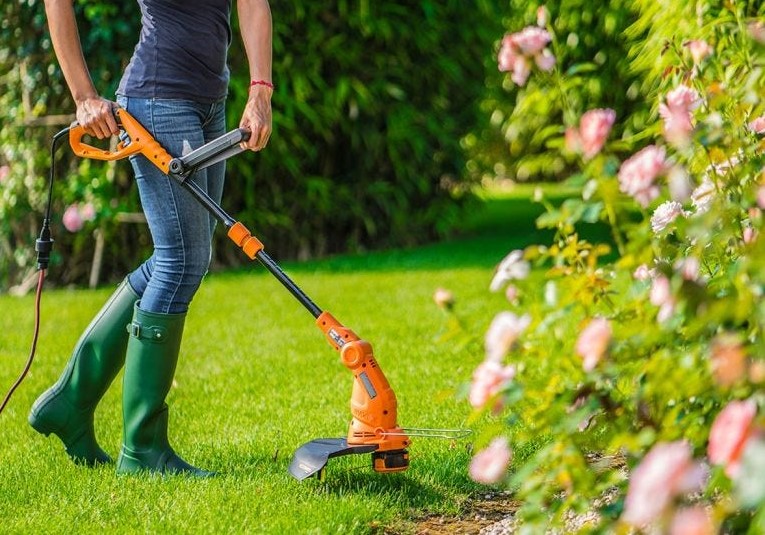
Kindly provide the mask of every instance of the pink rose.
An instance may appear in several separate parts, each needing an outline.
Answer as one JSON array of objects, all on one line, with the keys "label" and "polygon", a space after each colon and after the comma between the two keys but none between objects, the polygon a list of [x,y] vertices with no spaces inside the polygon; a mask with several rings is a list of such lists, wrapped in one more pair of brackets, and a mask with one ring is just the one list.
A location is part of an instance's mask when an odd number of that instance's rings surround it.
[{"label": "pink rose", "polygon": [[755,434],[754,420],[757,411],[757,407],[754,401],[750,399],[743,401],[731,401],[717,416],[711,427],[707,451],[709,459],[712,464],[724,466],[726,474],[731,478],[736,478],[739,474],[741,466],[741,457],[748,440]]},{"label": "pink rose", "polygon": [[711,345],[710,365],[713,378],[717,384],[723,387],[729,387],[735,384],[746,376],[747,372],[747,361],[746,354],[739,339],[736,336],[728,334],[721,334],[716,336]]},{"label": "pink rose", "polygon": [[511,284],[509,284],[506,288],[505,292],[505,296],[508,302],[515,304],[517,300],[519,293],[517,287]]},{"label": "pink rose", "polygon": [[657,443],[644,458],[631,475],[622,520],[634,526],[645,526],[658,518],[678,495],[697,490],[703,486],[706,474],[702,466],[693,461],[690,445],[685,440],[668,443]]},{"label": "pink rose", "polygon": [[647,207],[649,203],[659,195],[659,189],[655,182],[658,177],[667,171],[664,148],[653,145],[649,145],[622,163],[618,173],[618,178],[621,191],[633,197],[642,207]]},{"label": "pink rose", "polygon": [[527,57],[522,56],[517,57],[513,66],[513,72],[510,79],[518,86],[524,86],[531,72],[531,64]]},{"label": "pink rose", "polygon": [[668,108],[690,112],[698,108],[701,104],[701,99],[697,91],[684,85],[681,85],[667,93],[666,98],[666,105]]},{"label": "pink rose", "polygon": [[669,319],[674,312],[675,304],[675,300],[671,292],[670,281],[665,276],[661,275],[654,278],[650,292],[650,302],[654,305],[659,307],[659,312],[657,316],[657,322],[662,323]]},{"label": "pink rose", "polygon": [[659,113],[664,121],[664,134],[666,139],[671,143],[678,145],[685,145],[690,140],[690,136],[693,130],[692,113],[701,103],[701,99],[696,91],[686,86],[682,85],[667,93],[665,102],[659,106]]},{"label": "pink rose", "polygon": [[478,483],[487,484],[493,484],[501,481],[505,475],[512,456],[507,440],[503,437],[497,437],[492,441],[488,447],[482,450],[475,455],[472,460],[469,467],[469,472],[472,479]]},{"label": "pink rose", "polygon": [[585,159],[590,159],[600,152],[614,123],[616,116],[614,111],[610,109],[594,109],[586,112],[581,116],[579,129],[570,129],[566,131],[566,145],[569,150],[576,152],[582,152]]},{"label": "pink rose", "polygon": [[710,180],[708,176],[705,176],[701,184],[692,192],[691,197],[692,203],[696,210],[697,215],[708,211],[714,199],[716,192],[716,185]]},{"label": "pink rose", "polygon": [[583,150],[585,158],[591,158],[600,152],[615,121],[616,115],[614,110],[610,109],[593,109],[584,113],[580,121],[580,133],[582,141]]},{"label": "pink rose", "polygon": [[528,58],[524,56],[522,52],[516,43],[518,34],[506,34],[503,39],[498,58],[498,67],[501,72],[508,72],[512,71],[511,80],[519,86],[525,85],[531,70],[531,64]]},{"label": "pink rose", "polygon": [[697,506],[695,507],[684,508],[677,511],[673,518],[670,529],[670,535],[713,535],[716,533],[710,517],[706,510],[702,507]]},{"label": "pink rose", "polygon": [[664,274],[656,277],[653,281],[650,293],[650,299],[651,303],[657,306],[660,306],[672,299],[671,289],[669,280]]},{"label": "pink rose", "polygon": [[745,244],[750,244],[754,242],[757,236],[757,231],[753,228],[748,226],[743,229],[742,234],[742,238]]},{"label": "pink rose", "polygon": [[765,115],[761,115],[763,116],[758,117],[749,123],[748,122],[748,127],[753,133],[761,134],[765,133]]},{"label": "pink rose", "polygon": [[514,34],[506,34],[503,38],[498,57],[498,69],[502,72],[512,72],[511,80],[519,86],[524,86],[531,72],[532,62],[536,63],[539,69],[545,71],[551,70],[555,64],[555,56],[545,47],[551,40],[550,34],[545,30],[538,27],[530,26]]},{"label": "pink rose", "polygon": [[565,142],[565,148],[568,152],[577,153],[581,153],[582,149],[582,142],[580,134],[578,128],[572,127],[567,127],[565,133],[564,144]]},{"label": "pink rose", "polygon": [[533,56],[542,52],[546,45],[551,41],[551,37],[548,31],[538,27],[530,26],[525,28],[520,32],[516,34],[515,44],[518,46],[524,55]]},{"label": "pink rose", "polygon": [[500,262],[490,284],[490,291],[495,292],[499,291],[506,282],[516,279],[525,279],[529,274],[530,270],[530,266],[528,262],[524,260],[524,252],[521,250],[513,250]]},{"label": "pink rose", "polygon": [[77,206],[73,204],[68,207],[65,211],[62,218],[62,222],[64,226],[68,231],[73,233],[78,231],[83,228],[84,223]]},{"label": "pink rose", "polygon": [[545,5],[539,5],[536,12],[537,20],[537,26],[544,28],[547,24],[549,17],[549,13]]},{"label": "pink rose", "polygon": [[95,206],[89,202],[79,206],[79,210],[81,218],[85,221],[93,221],[96,216]]},{"label": "pink rose", "polygon": [[761,21],[757,21],[748,24],[748,30],[753,39],[760,43],[765,44],[765,22]]},{"label": "pink rose", "polygon": [[[489,400],[491,400],[507,387],[514,377],[516,372],[515,367],[511,365],[503,367],[500,363],[493,361],[483,361],[475,370],[473,374],[469,396],[469,401],[472,406],[477,409],[483,408]],[[497,400],[493,408],[496,411],[501,410],[502,406],[501,400]]]},{"label": "pink rose", "polygon": [[684,279],[690,281],[698,281],[700,273],[700,262],[695,256],[689,256],[684,259],[679,260],[675,265],[675,269],[679,272]]},{"label": "pink rose", "polygon": [[662,103],[659,108],[659,113],[663,120],[663,133],[666,140],[671,144],[678,147],[684,147],[690,142],[693,126],[690,114],[682,110],[668,108]]},{"label": "pink rose", "polygon": [[657,320],[659,323],[663,323],[670,319],[674,313],[675,309],[675,303],[673,299],[661,305],[658,312],[657,316]]},{"label": "pink rose", "polygon": [[682,166],[674,165],[669,169],[667,176],[668,185],[671,199],[680,202],[685,202],[690,198],[693,188],[690,178],[687,172]]},{"label": "pink rose", "polygon": [[507,72],[513,69],[516,58],[520,55],[518,52],[514,42],[513,34],[506,34],[503,38],[498,56],[498,69],[502,72]]},{"label": "pink rose", "polygon": [[549,49],[545,48],[539,53],[534,56],[534,60],[538,68],[544,72],[548,72],[552,70],[556,63],[556,58]]},{"label": "pink rose", "polygon": [[444,309],[451,309],[454,303],[454,297],[451,291],[443,288],[437,288],[433,296],[433,299],[437,306]]},{"label": "pink rose", "polygon": [[713,49],[705,40],[692,40],[685,43],[689,50],[694,63],[698,65],[702,61],[713,53]]},{"label": "pink rose", "polygon": [[655,275],[655,270],[650,269],[646,264],[642,264],[637,267],[633,274],[633,278],[639,281],[643,282],[652,279]]},{"label": "pink rose", "polygon": [[527,314],[519,317],[512,313],[513,312],[501,312],[494,317],[485,336],[486,361],[501,362],[503,358],[512,347],[520,335],[531,323],[531,317]]},{"label": "pink rose", "polygon": [[602,358],[606,351],[610,342],[612,334],[612,329],[608,320],[601,317],[592,319],[585,329],[580,333],[575,346],[576,353],[580,355],[583,359],[583,369],[587,372],[592,371]]},{"label": "pink rose", "polygon": [[651,226],[654,233],[659,233],[666,229],[668,225],[674,221],[679,216],[684,214],[681,203],[674,201],[666,201],[657,207],[651,218]]}]

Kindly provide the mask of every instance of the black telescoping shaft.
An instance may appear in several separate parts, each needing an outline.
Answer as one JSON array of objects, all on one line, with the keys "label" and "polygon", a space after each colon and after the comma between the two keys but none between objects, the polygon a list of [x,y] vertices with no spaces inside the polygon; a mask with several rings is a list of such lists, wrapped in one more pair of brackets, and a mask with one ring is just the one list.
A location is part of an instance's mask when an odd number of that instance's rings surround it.
[{"label": "black telescoping shaft", "polygon": [[226,228],[231,228],[237,221],[226,212],[197,184],[190,180],[182,180],[181,183],[214,217],[226,226]]},{"label": "black telescoping shaft", "polygon": [[[277,263],[264,251],[261,250],[254,256],[315,318],[318,318],[323,312],[283,271]],[[181,184],[218,220],[228,228],[230,228],[238,222],[233,218],[201,188],[191,180],[181,180]]]},{"label": "black telescoping shaft", "polygon": [[259,262],[287,288],[290,292],[316,319],[324,312],[282,271],[280,267],[265,251],[261,250],[255,255]]}]

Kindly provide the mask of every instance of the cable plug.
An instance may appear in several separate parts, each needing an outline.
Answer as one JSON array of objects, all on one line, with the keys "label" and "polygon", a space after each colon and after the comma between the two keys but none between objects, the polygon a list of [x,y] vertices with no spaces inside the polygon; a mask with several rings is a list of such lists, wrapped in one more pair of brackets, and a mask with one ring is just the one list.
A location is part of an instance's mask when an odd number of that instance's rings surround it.
[{"label": "cable plug", "polygon": [[44,219],[42,229],[38,238],[35,243],[35,249],[37,253],[37,270],[47,270],[50,260],[50,254],[53,248],[54,241],[51,236],[50,226],[48,218]]}]

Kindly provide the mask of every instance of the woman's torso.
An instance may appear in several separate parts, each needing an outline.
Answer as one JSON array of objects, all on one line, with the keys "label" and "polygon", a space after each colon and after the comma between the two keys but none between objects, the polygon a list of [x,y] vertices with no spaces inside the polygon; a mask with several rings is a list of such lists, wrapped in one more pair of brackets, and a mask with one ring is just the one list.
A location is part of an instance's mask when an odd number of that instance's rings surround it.
[{"label": "woman's torso", "polygon": [[125,96],[147,98],[178,98],[208,102],[212,102],[224,97],[227,90],[229,74],[226,62],[227,50],[231,40],[230,16],[232,0],[138,0],[142,15],[142,26],[139,40],[129,64],[122,77],[117,93]]}]

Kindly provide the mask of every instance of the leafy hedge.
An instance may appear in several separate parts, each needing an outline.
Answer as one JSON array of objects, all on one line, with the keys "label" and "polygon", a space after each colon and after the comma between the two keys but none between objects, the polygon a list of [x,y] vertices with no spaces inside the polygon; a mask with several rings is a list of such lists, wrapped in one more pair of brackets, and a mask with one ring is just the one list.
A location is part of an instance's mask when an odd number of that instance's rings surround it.
[{"label": "leafy hedge", "polygon": [[[268,150],[259,156],[232,161],[232,180],[243,180],[240,188],[230,189],[226,205],[238,208],[243,218],[253,223],[280,254],[300,257],[373,247],[410,245],[443,234],[456,224],[458,211],[453,198],[464,189],[464,157],[458,141],[474,125],[481,86],[474,83],[484,77],[486,52],[479,47],[491,45],[498,24],[490,22],[498,2],[482,0],[475,3],[476,9],[465,10],[463,2],[455,0],[446,2],[422,1],[407,5],[395,3],[340,1],[332,9],[321,3],[305,2],[297,7],[274,3],[275,42],[275,130]],[[235,79],[233,89],[237,98],[246,91],[245,79]],[[236,104],[229,109],[231,122],[238,120]],[[241,49],[236,49],[231,62],[240,62]]]},{"label": "leafy hedge", "polygon": [[[328,5],[316,2],[273,3],[274,34],[274,131],[268,150],[258,155],[245,155],[231,161],[225,207],[254,230],[277,257],[307,257],[343,251],[415,244],[446,233],[457,224],[467,188],[460,139],[474,126],[486,66],[490,63],[490,47],[500,30],[497,16],[498,0],[479,0],[467,11],[463,2],[422,0],[407,6],[392,3],[339,1]],[[0,166],[4,166],[0,204],[0,287],[16,281],[33,268],[32,244],[36,234],[48,161],[48,146],[55,126],[28,126],[47,116],[70,113],[74,110],[51,50],[42,1],[28,0],[3,5],[0,90]],[[106,268],[112,278],[121,276],[145,254],[149,245],[145,228],[114,223],[115,213],[137,211],[137,199],[126,162],[111,169],[103,164],[76,161],[62,153],[60,166],[71,174],[56,186],[56,214],[72,203],[91,203],[97,215],[75,236],[56,225],[57,254],[52,274],[62,282],[83,282],[94,243],[88,232],[100,227],[106,235]],[[80,31],[92,76],[103,95],[111,96],[137,38],[138,10],[134,3],[77,2]],[[249,81],[239,37],[235,38],[230,54],[232,78],[229,105],[229,125],[236,126]],[[241,261],[226,243],[219,246],[217,259],[228,264]]]}]

